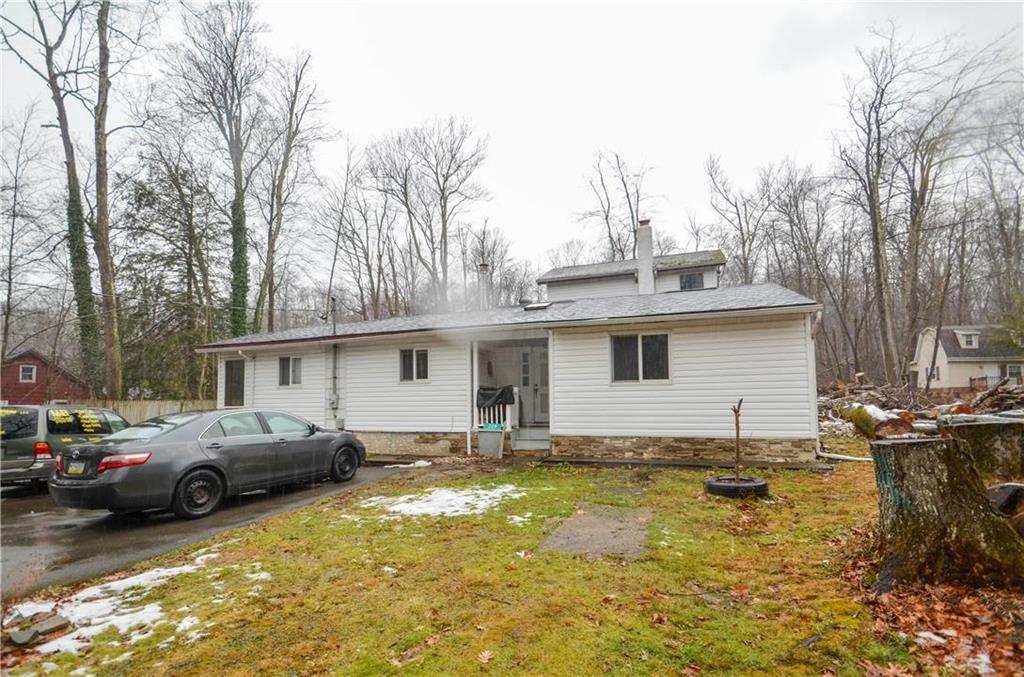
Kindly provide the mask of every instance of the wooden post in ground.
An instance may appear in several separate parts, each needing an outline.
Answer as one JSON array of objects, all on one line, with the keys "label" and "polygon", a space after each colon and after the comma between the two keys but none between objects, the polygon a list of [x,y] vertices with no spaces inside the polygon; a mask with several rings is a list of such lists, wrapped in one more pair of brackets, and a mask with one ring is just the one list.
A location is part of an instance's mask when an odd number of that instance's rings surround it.
[{"label": "wooden post in ground", "polygon": [[995,585],[1002,587],[1024,587],[1024,538],[1017,534],[1006,517],[999,513],[991,503],[969,453],[956,439],[930,439],[880,440],[871,443],[879,495],[881,540],[883,558],[878,587],[885,591],[897,580],[917,580]]}]

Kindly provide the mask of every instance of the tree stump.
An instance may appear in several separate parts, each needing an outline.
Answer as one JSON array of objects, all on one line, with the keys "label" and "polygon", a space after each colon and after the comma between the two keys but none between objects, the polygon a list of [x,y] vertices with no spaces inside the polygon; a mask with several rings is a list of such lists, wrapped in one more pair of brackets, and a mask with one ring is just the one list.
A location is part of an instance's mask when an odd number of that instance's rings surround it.
[{"label": "tree stump", "polygon": [[954,582],[1024,588],[1024,540],[991,502],[968,451],[955,439],[877,440],[871,444],[879,496],[882,553],[883,557],[878,587],[885,591],[896,580],[924,580],[930,582]]},{"label": "tree stump", "polygon": [[940,419],[939,428],[942,433],[960,440],[962,444],[972,459],[976,468],[985,480],[1015,481],[1024,481],[1024,421],[1007,419],[994,421],[965,422],[956,420],[947,421]]}]

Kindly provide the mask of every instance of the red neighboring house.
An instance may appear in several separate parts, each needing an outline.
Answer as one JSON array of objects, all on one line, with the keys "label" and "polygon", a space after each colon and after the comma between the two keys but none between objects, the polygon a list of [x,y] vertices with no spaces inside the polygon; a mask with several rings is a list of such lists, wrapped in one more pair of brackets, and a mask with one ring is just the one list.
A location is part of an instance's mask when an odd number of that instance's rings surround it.
[{"label": "red neighboring house", "polygon": [[83,380],[57,364],[53,363],[45,356],[37,351],[29,349],[13,355],[3,361],[0,373],[0,399],[10,404],[40,404],[53,400],[65,400],[72,401],[85,399],[90,396],[89,388]]}]

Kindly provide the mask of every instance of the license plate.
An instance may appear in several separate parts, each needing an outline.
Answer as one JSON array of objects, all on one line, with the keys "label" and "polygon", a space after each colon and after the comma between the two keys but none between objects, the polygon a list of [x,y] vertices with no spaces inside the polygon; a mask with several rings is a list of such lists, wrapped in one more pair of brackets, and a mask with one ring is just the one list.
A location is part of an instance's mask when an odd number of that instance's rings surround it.
[{"label": "license plate", "polygon": [[72,475],[79,475],[84,474],[86,465],[85,461],[78,461],[76,462],[72,462],[68,465],[67,474]]}]

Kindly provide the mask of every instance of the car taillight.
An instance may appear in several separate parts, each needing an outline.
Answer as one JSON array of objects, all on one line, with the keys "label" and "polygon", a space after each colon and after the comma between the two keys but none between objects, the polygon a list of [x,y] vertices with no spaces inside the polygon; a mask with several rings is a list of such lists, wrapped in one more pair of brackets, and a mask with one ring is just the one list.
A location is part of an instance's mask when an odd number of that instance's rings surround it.
[{"label": "car taillight", "polygon": [[37,459],[42,458],[52,458],[51,446],[45,441],[38,441],[34,447],[34,454]]},{"label": "car taillight", "polygon": [[57,471],[63,471],[63,454],[58,454],[56,458],[55,467]]},{"label": "car taillight", "polygon": [[98,465],[97,472],[101,473],[107,470],[143,464],[148,461],[151,456],[151,452],[138,452],[140,453],[116,454],[103,458]]}]

